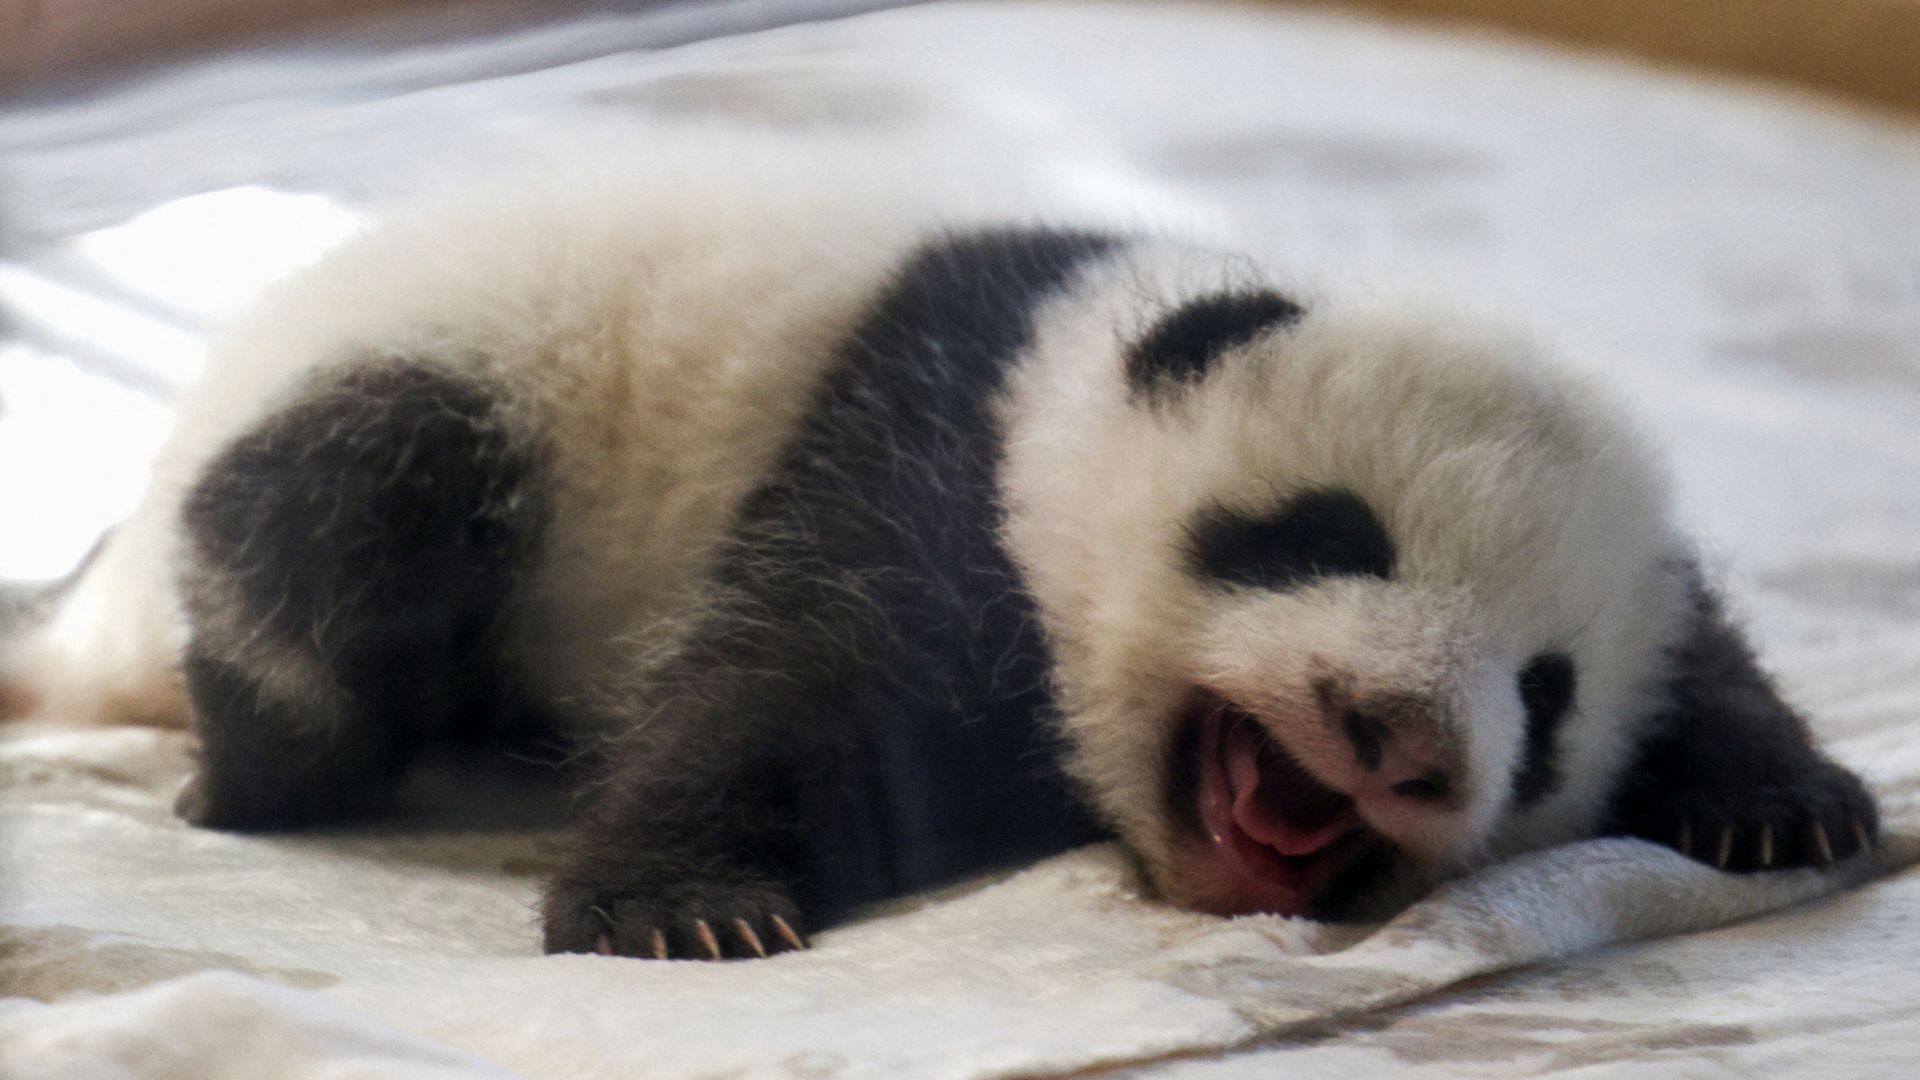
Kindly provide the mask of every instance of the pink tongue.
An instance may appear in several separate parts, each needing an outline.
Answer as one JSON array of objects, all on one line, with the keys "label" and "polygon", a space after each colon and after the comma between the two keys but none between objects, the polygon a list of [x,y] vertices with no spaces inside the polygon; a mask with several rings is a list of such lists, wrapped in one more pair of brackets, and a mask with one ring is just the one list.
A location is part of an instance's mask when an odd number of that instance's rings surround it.
[{"label": "pink tongue", "polygon": [[1346,798],[1324,787],[1284,755],[1265,748],[1250,718],[1228,718],[1222,749],[1226,774],[1233,799],[1232,812],[1236,824],[1252,839],[1283,856],[1311,855],[1345,834],[1356,824]]}]

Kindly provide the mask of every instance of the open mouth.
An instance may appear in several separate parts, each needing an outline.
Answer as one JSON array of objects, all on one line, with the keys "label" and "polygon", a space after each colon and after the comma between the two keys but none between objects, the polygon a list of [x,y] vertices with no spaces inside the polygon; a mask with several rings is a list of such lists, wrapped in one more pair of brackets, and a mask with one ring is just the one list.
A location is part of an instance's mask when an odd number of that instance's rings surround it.
[{"label": "open mouth", "polygon": [[1203,695],[1188,721],[1197,725],[1197,810],[1208,856],[1209,906],[1225,914],[1262,912],[1286,915],[1316,915],[1316,901],[1349,866],[1384,843],[1358,816],[1351,798],[1324,785],[1280,748],[1255,717],[1217,696]]}]

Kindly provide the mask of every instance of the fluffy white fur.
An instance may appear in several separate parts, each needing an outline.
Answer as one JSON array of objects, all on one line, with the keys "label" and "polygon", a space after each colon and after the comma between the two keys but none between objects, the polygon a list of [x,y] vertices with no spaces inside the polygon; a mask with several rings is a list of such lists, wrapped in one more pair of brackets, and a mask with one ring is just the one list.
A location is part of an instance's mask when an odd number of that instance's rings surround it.
[{"label": "fluffy white fur", "polygon": [[474,184],[391,210],[379,224],[267,293],[216,341],[135,515],[115,532],[50,620],[4,658],[15,697],[47,715],[80,722],[185,723],[185,693],[174,669],[186,632],[174,586],[180,502],[206,462],[237,434],[298,394],[304,382],[329,366],[381,356],[431,355],[439,362],[473,366],[512,388],[530,426],[535,412],[556,418],[547,439],[557,456],[548,561],[522,615],[524,667],[546,693],[589,697],[627,663],[628,635],[666,624],[739,496],[770,463],[833,347],[928,213],[903,174],[871,175],[836,166],[832,154],[728,140],[714,146],[690,139],[663,156],[607,155],[595,165]]},{"label": "fluffy white fur", "polygon": [[[1400,690],[1432,700],[1431,726],[1401,744],[1460,764],[1465,798],[1446,812],[1362,800],[1366,821],[1439,875],[1472,860],[1590,832],[1664,676],[1662,656],[1682,617],[1663,482],[1603,396],[1542,360],[1529,342],[1471,320],[1315,288],[1300,326],[1240,348],[1207,380],[1152,408],[1130,397],[1120,364],[1125,343],[1181,299],[1267,273],[1202,249],[1150,242],[1128,248],[1047,305],[1004,399],[1006,536],[1051,635],[1075,770],[1172,900],[1205,902],[1162,804],[1171,743],[1184,697],[1201,684],[1257,710],[1309,770],[1341,791],[1367,783],[1316,717],[1307,686],[1316,672],[1371,691]],[[772,463],[841,336],[946,201],[902,179],[727,147],[722,168],[698,153],[609,165],[563,185],[494,185],[394,217],[271,293],[221,340],[141,505],[39,633],[12,652],[9,675],[43,711],[70,719],[180,721],[187,710],[175,663],[185,633],[173,583],[179,502],[200,469],[233,435],[289,399],[317,369],[370,355],[424,355],[485,368],[542,427],[552,452],[552,532],[510,644],[513,662],[537,690],[592,723],[698,594],[701,574],[734,506]],[[1400,565],[1393,581],[1336,579],[1284,594],[1231,593],[1197,582],[1181,560],[1187,522],[1208,505],[1256,513],[1291,491],[1317,485],[1349,488],[1375,509],[1395,539]],[[1513,675],[1528,657],[1550,648],[1572,654],[1580,671],[1577,713],[1562,729],[1555,759],[1562,783],[1525,813],[1504,813],[1523,728]]]},{"label": "fluffy white fur", "polygon": [[[1664,482],[1632,431],[1606,398],[1513,333],[1419,305],[1315,290],[1302,323],[1239,350],[1216,372],[1162,408],[1140,408],[1116,376],[1125,339],[1117,333],[1195,294],[1225,285],[1218,258],[1162,249],[1057,302],[1009,400],[1008,533],[1054,639],[1078,772],[1177,900],[1200,901],[1160,798],[1175,716],[1194,685],[1205,685],[1260,713],[1295,757],[1331,787],[1354,792],[1366,779],[1312,702],[1309,676],[1323,671],[1375,691],[1402,691],[1434,701],[1432,742],[1458,745],[1468,797],[1454,813],[1362,799],[1361,816],[1440,875],[1474,859],[1565,840],[1595,829],[1607,795],[1668,678],[1664,653],[1682,631],[1683,599]],[[1350,488],[1381,516],[1399,552],[1393,581],[1337,578],[1293,592],[1222,592],[1196,580],[1183,561],[1188,521],[1210,504],[1253,513],[1276,506],[1287,493],[1316,486]],[[1576,714],[1561,728],[1554,758],[1562,783],[1526,812],[1502,818],[1523,735],[1514,675],[1529,657],[1547,649],[1568,652],[1580,672]]]}]

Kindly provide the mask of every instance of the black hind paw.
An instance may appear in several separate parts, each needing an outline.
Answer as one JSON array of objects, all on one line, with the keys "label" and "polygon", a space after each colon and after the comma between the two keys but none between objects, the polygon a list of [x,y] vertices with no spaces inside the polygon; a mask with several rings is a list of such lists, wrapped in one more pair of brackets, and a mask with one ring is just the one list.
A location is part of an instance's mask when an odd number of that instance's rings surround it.
[{"label": "black hind paw", "polygon": [[286,815],[278,813],[262,813],[220,795],[217,787],[209,784],[205,775],[196,773],[177,794],[174,803],[174,813],[189,824],[202,828],[240,830],[252,828],[267,828],[283,823]]},{"label": "black hind paw", "polygon": [[1822,760],[1788,780],[1737,790],[1702,788],[1665,793],[1661,812],[1646,813],[1625,832],[1669,845],[1689,857],[1724,870],[1740,873],[1830,865],[1871,848],[1878,838],[1878,817],[1872,797],[1851,771]]},{"label": "black hind paw", "polygon": [[385,787],[365,786],[315,772],[291,776],[276,774],[264,765],[256,774],[236,776],[229,770],[214,770],[203,764],[177,794],[172,808],[177,816],[195,827],[224,831],[249,832],[286,830],[356,818],[381,807],[389,794]]},{"label": "black hind paw", "polygon": [[774,884],[744,880],[725,883],[684,881],[654,886],[619,883],[592,883],[562,878],[549,888],[544,905],[546,953],[593,953],[655,959],[753,959],[806,948],[799,913],[786,888]]}]

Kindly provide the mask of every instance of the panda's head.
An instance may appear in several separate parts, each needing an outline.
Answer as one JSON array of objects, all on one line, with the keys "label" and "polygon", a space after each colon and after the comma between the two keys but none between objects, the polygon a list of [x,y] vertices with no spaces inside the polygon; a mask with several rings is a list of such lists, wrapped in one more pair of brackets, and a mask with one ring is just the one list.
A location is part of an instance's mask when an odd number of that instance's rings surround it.
[{"label": "panda's head", "polygon": [[1142,317],[1138,268],[1061,302],[1038,326],[1033,353],[1008,397],[1008,539],[1035,595],[1054,647],[1070,765],[1168,900],[1204,910],[1340,916],[1375,912],[1481,859],[1590,833],[1662,687],[1665,648],[1679,631],[1686,610],[1663,482],[1633,433],[1579,380],[1542,362],[1519,338],[1446,315],[1414,315],[1388,304],[1302,303],[1258,286],[1184,291]]}]

